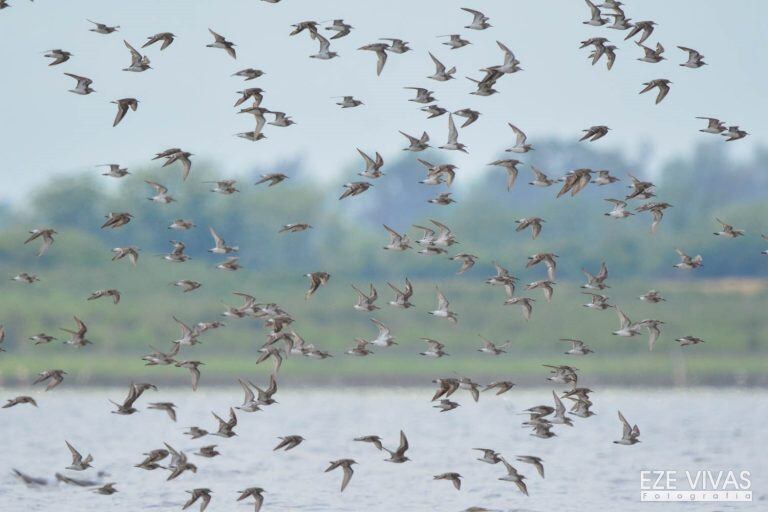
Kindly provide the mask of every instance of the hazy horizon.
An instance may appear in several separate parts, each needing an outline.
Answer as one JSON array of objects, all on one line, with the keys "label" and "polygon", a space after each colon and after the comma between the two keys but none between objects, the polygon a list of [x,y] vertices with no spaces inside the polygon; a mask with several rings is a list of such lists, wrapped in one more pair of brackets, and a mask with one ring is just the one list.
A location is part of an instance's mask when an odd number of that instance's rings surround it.
[{"label": "hazy horizon", "polygon": [[[690,155],[700,142],[718,138],[697,132],[704,124],[694,116],[715,116],[749,131],[747,142],[727,144],[736,159],[768,144],[759,109],[765,70],[753,66],[746,48],[765,47],[766,37],[759,26],[768,4],[750,1],[752,16],[724,17],[716,3],[655,1],[628,4],[626,13],[636,20],[654,18],[660,25],[645,44],[664,43],[668,60],[655,65],[636,61],[642,51],[624,38],[625,32],[582,25],[589,12],[583,1],[547,3],[556,18],[542,16],[538,3],[495,5],[489,2],[441,1],[372,10],[361,4],[288,0],[278,3],[232,1],[225,8],[179,1],[87,4],[84,0],[63,3],[17,1],[0,14],[0,40],[15,56],[6,60],[7,79],[0,83],[0,112],[2,116],[0,172],[15,179],[14,186],[0,191],[0,202],[21,203],[26,192],[54,176],[92,171],[95,164],[114,162],[133,168],[160,167],[150,161],[154,153],[176,145],[194,153],[193,162],[214,162],[221,177],[235,177],[251,171],[278,171],[279,162],[300,160],[319,180],[346,179],[339,173],[360,162],[355,147],[393,159],[406,144],[398,129],[415,135],[426,129],[437,146],[446,140],[447,115],[429,121],[404,86],[422,86],[434,91],[440,105],[451,110],[468,107],[482,111],[481,121],[459,132],[470,154],[448,156],[460,167],[460,182],[484,173],[487,162],[512,143],[513,135],[506,123],[511,121],[526,131],[533,145],[543,138],[578,139],[582,129],[594,124],[610,125],[612,132],[595,145],[601,150],[619,150],[654,171],[677,155]],[[267,139],[253,143],[234,136],[253,127],[251,116],[238,115],[232,107],[239,89],[258,86],[265,89],[264,107],[289,113],[298,123],[290,128],[266,127]],[[331,42],[340,57],[326,62],[309,58],[318,46],[305,33],[289,38],[290,25],[305,19],[323,20],[342,17],[356,28],[349,36]],[[474,85],[463,77],[480,75],[479,68],[501,62],[497,39],[514,50],[524,71],[504,78],[498,85],[501,94],[485,98],[467,95]],[[153,69],[141,74],[120,71],[130,62],[123,38],[138,48],[148,36],[172,30],[179,38],[162,53],[157,45],[141,50],[150,56]],[[410,42],[413,52],[390,56],[381,78],[375,75],[375,54],[356,49],[381,37],[400,37]],[[617,63],[609,73],[602,62],[592,67],[578,41],[600,34],[619,46]],[[644,81],[663,76],[675,82],[668,98],[658,106],[650,95],[637,95]],[[463,29],[471,17],[458,8],[467,4],[485,11],[495,28],[480,32]],[[457,80],[441,83],[424,78],[433,72],[428,50],[457,71]],[[115,107],[109,101],[130,96],[142,102],[117,128],[111,128]],[[208,26],[237,43],[238,59],[233,60],[222,51],[204,47],[211,41]],[[676,45],[698,48],[711,65],[693,71],[677,66],[686,58]],[[91,77],[97,92],[85,97],[66,92],[75,84],[64,71]],[[49,68],[42,52],[59,47],[74,53],[71,61]],[[452,51],[434,36],[459,32],[474,44]],[[352,94],[366,105],[341,111],[331,96]],[[247,82],[229,75],[248,66],[265,70],[266,76]],[[94,34],[86,18],[122,27],[112,35]],[[279,53],[264,46],[263,42],[281,40]],[[38,99],[35,103],[17,101],[21,97]]]}]

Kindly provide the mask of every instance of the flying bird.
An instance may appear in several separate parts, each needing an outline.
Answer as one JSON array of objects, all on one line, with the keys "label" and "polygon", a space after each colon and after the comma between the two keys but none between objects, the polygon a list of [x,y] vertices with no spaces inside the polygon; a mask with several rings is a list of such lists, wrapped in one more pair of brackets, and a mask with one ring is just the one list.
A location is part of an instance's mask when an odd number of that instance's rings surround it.
[{"label": "flying bird", "polygon": [[120,123],[127,113],[129,109],[135,112],[138,108],[139,100],[132,98],[124,98],[110,102],[117,105],[117,113],[113,123],[113,127],[115,127]]},{"label": "flying bird", "polygon": [[93,82],[94,81],[89,78],[77,75],[70,73],[64,73],[65,75],[75,79],[77,83],[74,89],[70,89],[69,92],[81,95],[87,95],[96,91],[90,87]]},{"label": "flying bird", "polygon": [[655,88],[658,88],[657,96],[655,100],[655,104],[658,104],[666,97],[670,90],[669,84],[673,83],[667,79],[655,79],[650,81],[642,84],[645,86],[639,93],[640,94],[650,91]]},{"label": "flying bird", "polygon": [[464,28],[475,30],[484,30],[493,26],[488,23],[489,18],[479,11],[468,8],[462,7],[462,10],[469,13],[473,15],[473,19],[470,25],[465,26]]},{"label": "flying bird", "polygon": [[214,42],[205,46],[212,48],[216,48],[225,50],[231,57],[236,59],[236,51],[234,48],[235,44],[227,40],[226,38],[215,32],[209,28],[209,32],[214,38]]},{"label": "flying bird", "polygon": [[340,459],[335,461],[331,461],[329,467],[325,471],[326,473],[338,468],[341,467],[343,471],[343,477],[341,485],[340,491],[343,492],[349,483],[354,473],[354,472],[351,466],[358,463],[352,459]]},{"label": "flying bird", "polygon": [[160,49],[162,51],[169,47],[174,41],[176,36],[170,32],[161,32],[147,38],[147,40],[142,46],[143,49],[154,44],[158,42],[162,41]]},{"label": "flying bird", "polygon": [[637,425],[631,426],[620,411],[618,411],[618,416],[623,428],[622,437],[619,441],[614,441],[613,440],[614,444],[627,445],[632,445],[641,441],[638,438],[640,434],[640,431]]},{"label": "flying bird", "polygon": [[73,54],[67,51],[60,49],[54,49],[50,50],[44,54],[44,57],[54,59],[47,65],[52,66],[58,65],[69,60],[73,55]]}]

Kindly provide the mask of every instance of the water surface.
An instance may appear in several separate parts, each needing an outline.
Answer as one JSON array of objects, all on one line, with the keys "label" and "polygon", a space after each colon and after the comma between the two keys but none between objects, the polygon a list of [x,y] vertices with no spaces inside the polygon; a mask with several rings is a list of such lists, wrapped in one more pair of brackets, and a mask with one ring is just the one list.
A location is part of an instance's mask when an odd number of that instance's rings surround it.
[{"label": "water surface", "polygon": [[[768,418],[765,390],[680,389],[672,390],[612,389],[593,393],[595,416],[588,419],[574,418],[575,427],[555,426],[556,437],[542,441],[521,427],[521,409],[551,402],[551,389],[515,390],[499,397],[483,395],[475,404],[464,390],[456,394],[460,408],[444,414],[432,408],[430,389],[280,389],[277,404],[255,413],[238,413],[237,436],[229,439],[208,436],[194,441],[181,434],[191,424],[213,431],[216,426],[211,410],[224,417],[230,405],[239,405],[241,398],[237,388],[191,391],[176,389],[149,390],[138,402],[139,413],[129,416],[112,415],[108,399],[122,400],[124,389],[62,390],[36,394],[40,408],[21,406],[0,411],[0,426],[5,437],[0,465],[0,511],[88,511],[180,510],[190,488],[207,487],[214,491],[209,511],[251,510],[253,505],[235,502],[238,490],[254,485],[267,489],[264,511],[460,511],[475,505],[502,511],[768,510],[767,450],[764,434]],[[643,469],[684,469],[749,470],[752,474],[754,501],[750,504],[652,504],[639,502],[639,471]],[[494,448],[510,459],[522,454],[537,455],[545,460],[546,479],[541,479],[531,465],[513,463],[527,478],[530,496],[521,495],[512,483],[497,480],[505,474],[503,466],[476,462],[476,447]],[[96,478],[96,471],[107,471],[120,492],[111,496],[96,495],[87,489],[53,483],[41,488],[28,488],[11,475],[11,467],[52,480],[55,471],[76,477]],[[147,471],[132,467],[143,459],[142,453],[163,446],[164,441],[187,452],[199,469],[197,474],[187,473],[168,483],[165,470]],[[351,441],[355,436],[378,434],[393,448],[401,428],[409,435],[411,463],[391,464],[371,445]],[[630,421],[640,425],[642,443],[629,447],[612,444],[622,431],[615,412],[620,408]],[[329,460],[352,457],[360,463],[346,492],[339,493],[342,472],[323,473]],[[71,462],[65,439],[82,451],[93,453],[95,469],[80,473],[63,469]],[[279,436],[298,433],[308,440],[290,452],[272,452]],[[174,401],[178,406],[178,423],[173,423],[164,412],[144,409],[150,401]],[[462,491],[456,492],[448,481],[432,481],[432,475],[452,471],[464,475]],[[202,445],[217,444],[223,456],[207,459],[190,454]],[[22,390],[4,389],[2,397],[17,396]]]}]

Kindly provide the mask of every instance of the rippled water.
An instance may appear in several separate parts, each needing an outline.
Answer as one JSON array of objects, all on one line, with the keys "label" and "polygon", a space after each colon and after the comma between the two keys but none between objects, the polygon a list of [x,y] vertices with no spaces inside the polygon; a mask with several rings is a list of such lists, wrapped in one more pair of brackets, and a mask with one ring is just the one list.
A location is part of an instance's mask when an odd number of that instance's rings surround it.
[{"label": "rippled water", "polygon": [[[280,403],[259,412],[238,414],[237,438],[209,437],[192,441],[181,433],[190,425],[216,430],[212,410],[224,416],[229,405],[239,405],[240,394],[235,388],[193,392],[178,390],[149,391],[139,401],[140,414],[115,416],[107,399],[122,400],[123,389],[80,391],[57,390],[37,395],[41,407],[20,406],[0,411],[0,427],[4,436],[0,461],[0,511],[81,511],[90,509],[116,511],[179,510],[187,497],[185,490],[206,486],[214,491],[209,511],[251,510],[253,505],[235,502],[238,489],[257,485],[267,490],[263,511],[460,511],[472,506],[504,511],[663,510],[768,510],[768,450],[764,435],[768,417],[766,390],[602,390],[593,394],[597,415],[588,419],[575,418],[575,427],[554,427],[558,437],[546,440],[534,438],[521,425],[520,409],[551,402],[550,389],[512,391],[500,397],[484,395],[476,405],[464,391],[458,391],[459,409],[443,414],[430,406],[431,390],[361,389],[281,390],[276,397]],[[750,504],[655,504],[639,502],[639,471],[643,469],[751,470],[755,501]],[[165,470],[145,471],[133,467],[147,450],[162,447],[163,440],[190,453],[203,445],[216,443],[223,456],[208,460],[189,454],[199,468],[198,474],[187,473],[168,483]],[[519,454],[537,455],[545,460],[546,479],[538,478],[533,467],[517,462],[515,466],[528,477],[530,497],[520,494],[512,483],[497,480],[506,473],[501,464],[491,465],[475,461],[474,447],[492,447],[510,459]],[[42,488],[28,488],[10,474],[13,467],[51,481],[56,471],[72,476],[96,478],[96,470],[108,471],[120,492],[111,496],[97,495],[84,488],[52,483]],[[399,465],[383,462],[384,456],[371,445],[351,441],[356,435],[379,434],[387,445],[396,446],[400,428],[409,436],[411,462]],[[622,430],[615,414],[618,408],[642,429],[641,444],[629,447],[612,444]],[[354,458],[360,463],[346,492],[339,493],[342,472],[323,473],[329,459]],[[63,469],[70,461],[65,439],[84,452],[93,453],[95,470],[72,472]],[[308,440],[291,452],[272,452],[278,435],[301,434]],[[178,406],[178,423],[172,423],[164,412],[143,409],[149,401],[174,401]],[[453,470],[464,475],[462,491],[456,492],[448,481],[432,481],[432,475]],[[2,397],[16,396],[18,390],[5,389]]]}]

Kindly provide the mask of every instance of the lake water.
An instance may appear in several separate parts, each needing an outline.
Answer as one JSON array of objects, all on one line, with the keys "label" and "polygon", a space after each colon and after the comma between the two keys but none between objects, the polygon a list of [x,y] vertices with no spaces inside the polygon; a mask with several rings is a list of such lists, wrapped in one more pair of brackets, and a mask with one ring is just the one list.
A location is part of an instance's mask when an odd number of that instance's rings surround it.
[{"label": "lake water", "polygon": [[[574,417],[575,427],[555,426],[556,438],[538,440],[521,427],[521,409],[551,402],[551,389],[513,390],[499,397],[484,393],[476,404],[464,389],[456,393],[460,408],[443,414],[430,406],[431,389],[281,389],[275,397],[280,402],[256,413],[238,413],[237,436],[229,439],[208,436],[194,441],[181,433],[192,424],[210,431],[217,427],[211,411],[225,417],[229,406],[241,403],[239,387],[192,391],[173,389],[146,392],[136,404],[141,411],[131,416],[114,416],[108,398],[121,402],[124,389],[82,390],[59,389],[34,395],[41,407],[20,406],[0,410],[0,427],[5,437],[0,458],[0,511],[103,511],[180,510],[190,488],[209,487],[214,493],[208,512],[252,510],[251,500],[236,503],[237,491],[251,485],[266,488],[264,511],[461,511],[473,506],[502,511],[567,511],[768,510],[768,444],[765,435],[768,413],[767,390],[675,389],[671,390],[613,389],[593,393],[595,416],[588,419]],[[640,471],[644,469],[673,470],[749,470],[752,476],[753,503],[640,503]],[[143,459],[142,453],[163,446],[163,441],[186,451],[199,470],[166,483],[166,470],[146,471],[132,467]],[[541,480],[531,465],[512,462],[527,478],[530,497],[520,494],[513,483],[497,480],[506,473],[503,466],[477,462],[474,447],[493,448],[512,461],[515,455],[535,455],[544,459],[546,478]],[[11,475],[11,467],[52,482],[55,471],[75,477],[96,478],[96,471],[106,471],[120,492],[111,496],[98,495],[84,488],[55,483],[30,489]],[[356,436],[378,434],[394,449],[401,428],[409,436],[411,462],[391,465],[372,445],[351,441]],[[352,457],[359,463],[348,489],[340,494],[341,471],[323,473],[329,460]],[[622,433],[616,409],[641,428],[641,443],[631,447],[612,444]],[[65,439],[83,452],[93,453],[95,469],[77,473],[63,469],[71,462]],[[307,441],[290,452],[272,452],[278,436],[301,434]],[[173,423],[163,411],[145,410],[148,402],[173,400],[178,406],[178,423]],[[452,470],[464,475],[462,490],[457,492],[448,481],[434,481],[431,476]],[[190,454],[206,444],[216,444],[223,455],[209,460]],[[3,389],[1,397],[8,398],[29,390]]]}]

